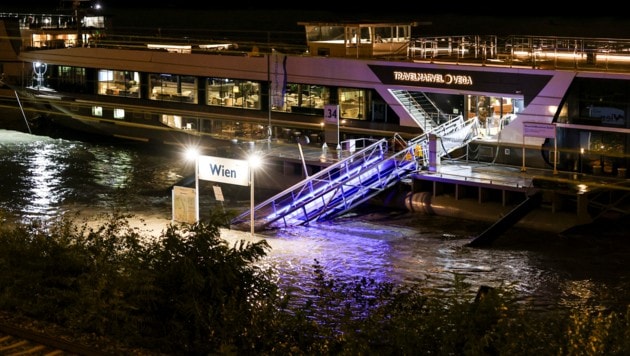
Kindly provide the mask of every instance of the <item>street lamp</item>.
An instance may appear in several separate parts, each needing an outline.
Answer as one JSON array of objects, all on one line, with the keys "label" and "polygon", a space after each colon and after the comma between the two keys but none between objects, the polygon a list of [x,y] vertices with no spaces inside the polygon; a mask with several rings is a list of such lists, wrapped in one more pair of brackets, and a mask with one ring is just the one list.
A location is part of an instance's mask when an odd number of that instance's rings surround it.
[{"label": "street lamp", "polygon": [[194,159],[195,173],[195,222],[198,223],[200,219],[199,216],[199,154],[199,150],[195,147],[191,147],[186,150],[186,157],[191,160]]},{"label": "street lamp", "polygon": [[251,217],[250,224],[250,231],[251,237],[254,237],[255,228],[254,227],[255,221],[254,204],[255,206],[254,193],[255,189],[254,188],[254,182],[255,170],[261,165],[262,161],[260,157],[256,152],[252,152],[250,155],[248,160],[250,173],[250,219]]}]

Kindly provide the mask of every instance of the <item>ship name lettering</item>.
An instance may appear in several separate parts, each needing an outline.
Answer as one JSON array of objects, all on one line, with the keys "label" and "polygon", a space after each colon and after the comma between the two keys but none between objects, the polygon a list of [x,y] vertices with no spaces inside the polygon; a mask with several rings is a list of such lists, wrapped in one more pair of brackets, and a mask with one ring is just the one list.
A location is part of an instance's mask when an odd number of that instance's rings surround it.
[{"label": "ship name lettering", "polygon": [[411,72],[393,71],[394,79],[398,81],[406,81],[426,83],[436,83],[450,85],[472,85],[473,83],[472,77],[468,75],[438,74],[432,73],[415,72]]}]

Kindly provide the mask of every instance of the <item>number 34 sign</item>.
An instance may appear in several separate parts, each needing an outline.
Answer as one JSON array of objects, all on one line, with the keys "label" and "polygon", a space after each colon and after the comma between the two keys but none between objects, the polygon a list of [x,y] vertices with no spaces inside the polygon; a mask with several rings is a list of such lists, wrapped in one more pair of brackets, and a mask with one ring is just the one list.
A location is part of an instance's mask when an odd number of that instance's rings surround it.
[{"label": "number 34 sign", "polygon": [[339,105],[325,105],[324,110],[325,137],[325,142],[332,144],[339,145]]},{"label": "number 34 sign", "polygon": [[339,121],[339,110],[338,112],[339,106],[337,105],[325,105],[324,110],[324,120],[326,124],[332,124],[337,125]]}]

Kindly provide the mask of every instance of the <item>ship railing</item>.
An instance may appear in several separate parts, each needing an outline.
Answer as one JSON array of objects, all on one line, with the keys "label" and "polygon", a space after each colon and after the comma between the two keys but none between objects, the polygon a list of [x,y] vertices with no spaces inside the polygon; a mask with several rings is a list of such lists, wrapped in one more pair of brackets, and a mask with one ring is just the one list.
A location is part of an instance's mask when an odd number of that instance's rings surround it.
[{"label": "ship railing", "polygon": [[475,139],[480,136],[479,126],[479,122],[477,118],[473,118],[466,120],[461,115],[437,127],[431,131],[425,133],[409,141],[408,145],[417,147],[412,151],[418,162],[425,166],[429,165],[430,144],[432,137],[436,140],[436,144],[435,148],[437,157],[443,157],[460,148],[466,145]]},{"label": "ship railing", "polygon": [[[417,37],[410,40],[406,47],[406,53],[399,53],[407,59],[417,61],[466,63],[477,62],[485,65],[508,66],[519,66],[549,69],[557,68],[595,70],[630,70],[630,39],[569,37],[555,36],[533,36],[511,35],[507,36],[485,35],[450,35]],[[270,52],[274,49],[289,54],[293,53],[303,55],[308,52],[308,45],[301,40],[292,39],[282,42],[270,42],[267,35],[264,42],[255,40],[259,33],[239,34],[228,37],[210,31],[206,36],[190,37],[177,34],[157,36],[153,33],[130,33],[109,31],[89,36],[89,46],[126,49],[166,50],[164,49],[148,49],[146,44],[160,42],[191,45],[191,53],[246,55]],[[27,50],[47,49],[46,47],[38,48],[31,46]],[[225,43],[231,44],[227,49]],[[212,40],[219,38],[223,40]]]},{"label": "ship railing", "polygon": [[[362,140],[366,143],[373,142],[355,151],[350,150],[350,155],[310,177],[261,203],[254,208],[256,231],[264,228],[283,227],[307,224],[312,221],[320,221],[333,218],[348,210],[353,208],[393,185],[414,171],[415,161],[405,158],[409,147],[390,155],[387,139],[379,140]],[[252,211],[247,211],[232,220],[232,226],[245,226],[251,219]],[[351,148],[357,143],[352,140],[341,142],[342,147]]]},{"label": "ship railing", "polygon": [[482,36],[474,35],[460,35],[456,36],[441,36],[421,37],[413,39],[409,51],[410,59],[417,61],[446,62],[480,62],[485,65],[495,65],[522,66],[536,68],[563,69],[614,70],[630,70],[630,39],[604,38],[565,37],[555,36],[525,36],[515,35],[502,37],[491,35]]}]

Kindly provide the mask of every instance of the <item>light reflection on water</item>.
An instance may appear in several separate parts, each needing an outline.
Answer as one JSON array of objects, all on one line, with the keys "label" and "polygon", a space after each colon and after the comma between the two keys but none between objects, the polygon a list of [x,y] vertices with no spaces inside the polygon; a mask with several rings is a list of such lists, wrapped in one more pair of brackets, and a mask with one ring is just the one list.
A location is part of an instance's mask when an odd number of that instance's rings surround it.
[{"label": "light reflection on water", "polygon": [[[491,248],[477,249],[466,247],[467,242],[487,227],[479,223],[458,221],[448,218],[387,211],[356,212],[331,222],[264,232],[254,238],[266,238],[273,249],[261,264],[277,270],[279,283],[298,297],[307,297],[313,286],[313,266],[316,259],[328,275],[343,282],[364,276],[385,282],[423,284],[428,290],[439,291],[452,289],[455,275],[464,276],[472,296],[480,285],[512,286],[523,300],[542,307],[556,306],[571,307],[602,304],[611,305],[626,305],[630,303],[627,269],[630,243],[622,238],[604,239],[595,235],[579,238],[567,238],[538,232],[510,231]],[[112,208],[123,208],[141,218],[157,217],[168,223],[171,215],[170,187],[193,171],[193,167],[176,153],[117,146],[100,145],[42,137],[0,130],[0,217],[11,216],[27,219],[49,219],[61,214],[79,210],[86,214],[91,213],[110,212]],[[249,232],[222,230],[222,236],[229,241],[250,240]],[[249,197],[224,186],[228,207]],[[209,191],[201,197],[201,212],[220,207]]]}]

